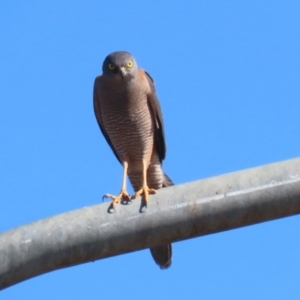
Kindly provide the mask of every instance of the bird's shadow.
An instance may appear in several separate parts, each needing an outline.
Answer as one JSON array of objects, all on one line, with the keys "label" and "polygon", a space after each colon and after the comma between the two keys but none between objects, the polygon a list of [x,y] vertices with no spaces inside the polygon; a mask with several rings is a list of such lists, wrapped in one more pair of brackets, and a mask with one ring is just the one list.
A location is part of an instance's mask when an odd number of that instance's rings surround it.
[{"label": "bird's shadow", "polygon": [[[139,207],[139,213],[144,213],[146,211],[147,207],[147,203],[144,198],[143,196],[141,199],[140,209]],[[112,204],[114,203],[110,203],[110,204],[107,210],[107,213],[111,214],[116,213],[116,209],[115,206],[117,206]],[[122,199],[120,202],[120,204],[125,205],[129,205],[133,202],[132,201],[131,199]]]}]

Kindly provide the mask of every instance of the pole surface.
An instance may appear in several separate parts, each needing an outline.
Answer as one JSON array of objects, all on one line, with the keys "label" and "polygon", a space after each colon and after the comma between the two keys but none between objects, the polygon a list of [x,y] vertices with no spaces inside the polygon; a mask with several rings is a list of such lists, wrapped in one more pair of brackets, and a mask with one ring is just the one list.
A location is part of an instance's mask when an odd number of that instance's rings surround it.
[{"label": "pole surface", "polygon": [[141,212],[140,207],[141,203],[140,199],[134,199],[130,205],[117,204],[115,213],[108,213],[109,202],[73,211],[37,221],[5,232],[0,235],[0,290],[22,281],[53,270],[112,256],[168,243],[227,230],[293,215],[300,213],[300,158],[290,160],[184,184],[162,189],[149,198],[148,208]]}]

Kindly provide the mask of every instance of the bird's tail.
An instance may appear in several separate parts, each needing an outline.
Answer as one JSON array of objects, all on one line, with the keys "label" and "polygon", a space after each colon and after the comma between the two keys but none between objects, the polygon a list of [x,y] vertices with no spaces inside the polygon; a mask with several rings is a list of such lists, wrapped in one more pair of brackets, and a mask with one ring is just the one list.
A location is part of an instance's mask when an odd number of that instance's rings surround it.
[{"label": "bird's tail", "polygon": [[[158,266],[162,269],[166,269],[170,267],[172,262],[171,260],[172,254],[172,245],[170,244],[167,244],[159,246],[150,249],[151,254],[154,260]],[[164,173],[163,176],[164,176],[163,181],[163,188],[166,187],[174,185],[174,184],[170,178]]]},{"label": "bird's tail", "polygon": [[162,269],[166,269],[170,267],[172,262],[171,260],[172,252],[172,248],[171,244],[165,244],[167,245],[158,246],[150,249],[151,254],[156,264]]}]

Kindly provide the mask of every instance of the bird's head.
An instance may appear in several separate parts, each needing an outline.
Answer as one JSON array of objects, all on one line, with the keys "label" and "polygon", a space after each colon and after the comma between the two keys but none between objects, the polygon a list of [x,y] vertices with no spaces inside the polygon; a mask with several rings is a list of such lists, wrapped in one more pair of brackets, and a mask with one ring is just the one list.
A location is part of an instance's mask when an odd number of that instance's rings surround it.
[{"label": "bird's head", "polygon": [[138,69],[137,64],[133,56],[128,52],[122,51],[118,51],[120,52],[114,52],[108,55],[105,59],[103,63],[102,69],[104,75],[121,79],[125,80],[129,80],[135,77]]}]

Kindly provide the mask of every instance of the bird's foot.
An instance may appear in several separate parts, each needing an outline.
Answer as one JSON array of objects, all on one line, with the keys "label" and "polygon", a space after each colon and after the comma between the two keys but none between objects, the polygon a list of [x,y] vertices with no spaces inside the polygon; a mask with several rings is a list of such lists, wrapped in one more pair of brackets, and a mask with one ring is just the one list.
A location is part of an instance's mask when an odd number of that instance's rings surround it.
[{"label": "bird's foot", "polygon": [[149,198],[149,194],[155,194],[156,192],[156,190],[155,189],[151,189],[147,187],[149,186],[145,186],[141,188],[141,189],[136,192],[135,193],[131,198],[132,199],[134,199],[142,195],[144,200],[145,200],[146,204],[147,203]]},{"label": "bird's foot", "polygon": [[119,203],[119,200],[120,202],[123,198],[126,201],[130,201],[131,199],[131,197],[130,196],[126,190],[122,190],[119,195],[115,196],[110,194],[106,194],[101,198],[103,199],[110,198],[112,201],[110,207],[114,208],[115,204]]}]

